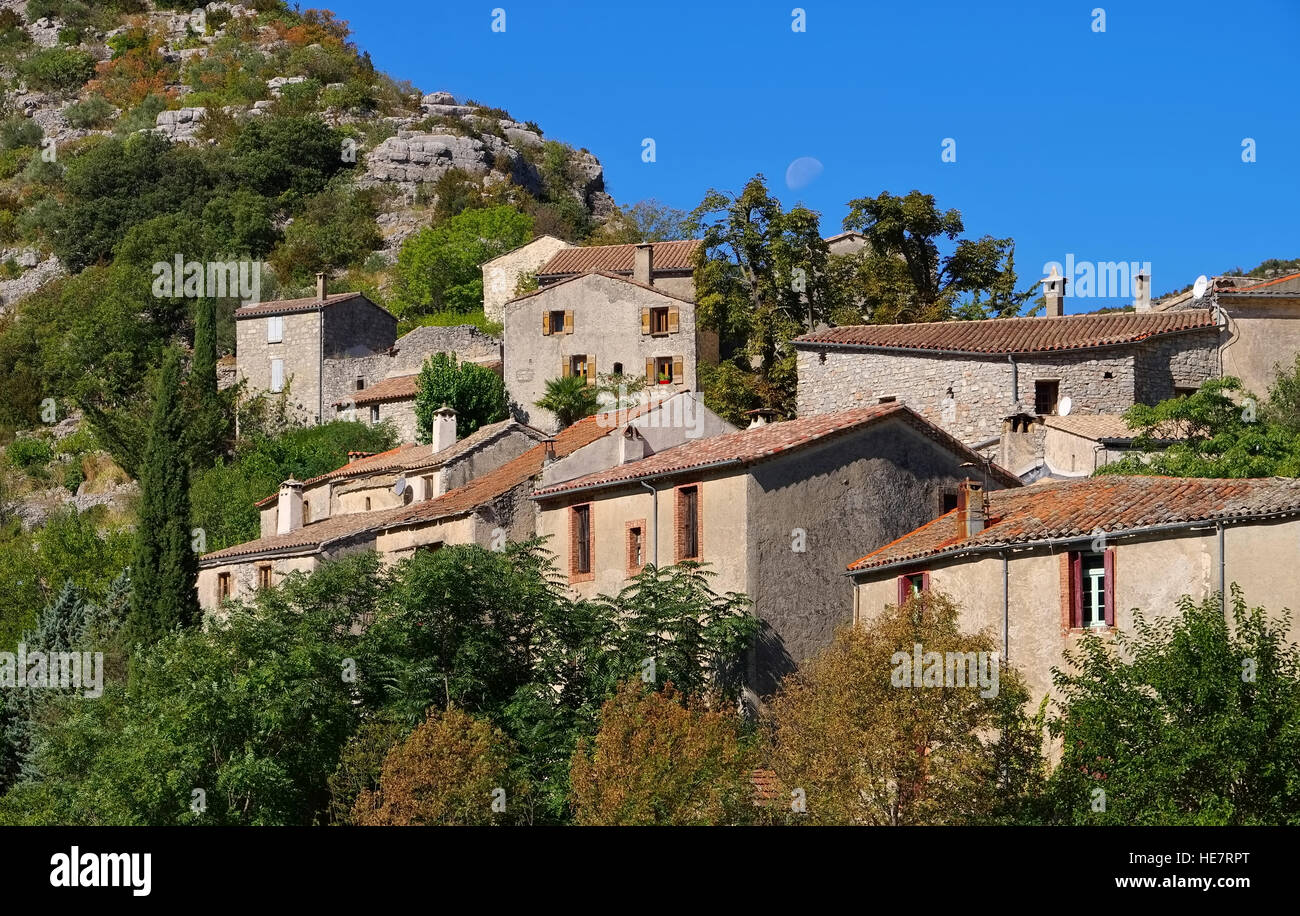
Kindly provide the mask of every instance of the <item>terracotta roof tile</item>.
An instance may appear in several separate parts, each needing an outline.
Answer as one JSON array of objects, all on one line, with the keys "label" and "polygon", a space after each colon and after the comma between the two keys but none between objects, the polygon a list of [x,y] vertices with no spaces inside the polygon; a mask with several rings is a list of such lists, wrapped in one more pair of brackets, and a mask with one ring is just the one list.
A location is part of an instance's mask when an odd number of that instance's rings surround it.
[{"label": "terracotta roof tile", "polygon": [[[902,404],[887,403],[775,423],[689,442],[642,459],[539,490],[535,495],[543,497],[575,490],[614,486],[641,479],[676,474],[718,465],[747,465],[815,443],[828,437],[890,418],[902,419],[956,451],[982,463],[978,455]],[[1000,467],[994,466],[995,472],[1007,486],[1019,486],[1019,480]]]},{"label": "terracotta roof tile", "polygon": [[297,299],[272,301],[238,308],[234,314],[236,319],[255,317],[261,315],[270,315],[312,311],[357,299],[362,299],[389,315],[388,311],[372,302],[360,292],[346,292],[327,295],[323,302],[314,296]]},{"label": "terracotta roof tile", "polygon": [[650,285],[644,284],[629,277],[614,273],[599,271],[595,271],[571,276],[508,300],[507,305],[534,297],[541,296],[562,288],[567,284],[580,282],[590,277],[597,276],[618,282],[635,286],[655,293],[667,298],[689,303],[691,300],[668,292],[661,288]]},{"label": "terracotta roof tile", "polygon": [[1011,318],[884,325],[845,326],[812,333],[796,339],[796,347],[816,348],[823,345],[852,347],[954,352],[976,354],[1011,354],[1090,349],[1136,342],[1163,335],[1216,327],[1216,323],[1210,310],[1194,310],[1159,312],[1127,312],[1055,317]]},{"label": "terracotta roof tile", "polygon": [[1104,476],[1077,480],[1059,481],[989,493],[989,526],[971,538],[960,536],[956,509],[849,565],[851,571],[868,571],[954,553],[998,549],[1004,545],[1024,545],[1093,536],[1096,532],[1118,533],[1161,525],[1236,520],[1300,513],[1300,478],[1215,479],[1136,476]]},{"label": "terracotta roof tile", "polygon": [[416,394],[418,373],[408,375],[386,378],[365,389],[356,392],[350,400],[334,402],[336,407],[350,402],[358,407],[398,400],[413,400]]},{"label": "terracotta roof tile", "polygon": [[329,542],[362,534],[379,528],[386,519],[408,509],[404,506],[392,509],[340,515],[314,522],[284,535],[274,535],[236,545],[206,554],[199,560],[203,566],[219,565],[220,561],[226,561],[259,554],[309,552],[314,552]]},{"label": "terracotta roof tile", "polygon": [[[559,251],[537,271],[538,277],[597,272],[632,273],[637,245],[633,244],[575,247]],[[652,243],[653,271],[682,270],[693,269],[695,252],[703,242],[696,240]]]},{"label": "terracotta roof tile", "polygon": [[[1140,430],[1131,429],[1121,414],[1072,414],[1065,416],[1053,416],[1045,418],[1044,425],[1050,428],[1058,429],[1085,438],[1096,440],[1131,440],[1138,437]],[[1161,425],[1156,431],[1159,437],[1168,440],[1186,437],[1186,423],[1171,421]]]}]

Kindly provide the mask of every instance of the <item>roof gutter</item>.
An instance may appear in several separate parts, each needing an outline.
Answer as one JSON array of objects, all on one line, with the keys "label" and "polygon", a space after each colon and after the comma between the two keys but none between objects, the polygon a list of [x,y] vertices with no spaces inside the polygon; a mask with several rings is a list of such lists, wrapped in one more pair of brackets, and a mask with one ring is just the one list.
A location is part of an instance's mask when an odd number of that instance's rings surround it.
[{"label": "roof gutter", "polygon": [[[939,552],[890,562],[886,564],[845,571],[845,575],[852,577],[868,575],[932,562],[1006,551],[1022,551],[1092,542],[1099,535],[1088,533],[1060,538],[1051,538],[1021,542],[1000,541],[975,546],[950,548]],[[1102,532],[1102,536],[1107,539],[1129,538],[1169,531],[1203,529],[1220,529],[1231,524],[1265,521],[1276,518],[1300,515],[1300,507],[1257,515],[1246,515],[1223,519],[1202,519]]]}]

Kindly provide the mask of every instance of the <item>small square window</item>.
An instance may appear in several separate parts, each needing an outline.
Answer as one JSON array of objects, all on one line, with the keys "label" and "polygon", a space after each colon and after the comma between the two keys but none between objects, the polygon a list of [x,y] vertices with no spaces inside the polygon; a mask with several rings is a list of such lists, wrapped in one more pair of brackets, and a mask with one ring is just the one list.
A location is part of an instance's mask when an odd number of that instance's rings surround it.
[{"label": "small square window", "polygon": [[257,578],[259,590],[270,588],[272,584],[272,568],[270,564],[264,564],[257,567]]},{"label": "small square window", "polygon": [[656,381],[659,383],[672,383],[674,379],[673,371],[674,367],[674,362],[672,357],[657,357],[654,364],[655,368]]},{"label": "small square window", "polygon": [[669,333],[669,307],[655,307],[650,309],[651,329],[651,334],[665,334]]},{"label": "small square window", "polygon": [[561,310],[551,310],[548,316],[548,328],[550,334],[560,334],[565,333],[565,311]]},{"label": "small square window", "polygon": [[357,378],[355,381],[355,390],[360,391],[364,390],[366,386],[365,378]]},{"label": "small square window", "polygon": [[570,358],[570,374],[579,377],[586,377],[588,360],[586,355],[575,355]]}]

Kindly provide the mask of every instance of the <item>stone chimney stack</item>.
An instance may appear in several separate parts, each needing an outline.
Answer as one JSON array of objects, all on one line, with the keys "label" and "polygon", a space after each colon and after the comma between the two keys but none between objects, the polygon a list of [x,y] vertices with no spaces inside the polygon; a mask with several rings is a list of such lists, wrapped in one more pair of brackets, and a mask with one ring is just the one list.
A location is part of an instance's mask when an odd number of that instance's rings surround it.
[{"label": "stone chimney stack", "polygon": [[959,486],[957,497],[957,514],[960,536],[968,539],[986,528],[986,516],[982,489],[979,483],[966,478]]},{"label": "stone chimney stack", "polygon": [[619,464],[625,464],[643,459],[650,454],[649,446],[643,435],[632,425],[625,427],[619,440]]},{"label": "stone chimney stack", "polygon": [[1144,270],[1136,274],[1134,278],[1135,307],[1138,312],[1150,312],[1152,307],[1151,294],[1151,275]]},{"label": "stone chimney stack", "polygon": [[277,510],[277,534],[287,534],[303,527],[303,483],[291,478],[282,483],[279,492]]},{"label": "stone chimney stack", "polygon": [[443,406],[434,413],[431,432],[432,453],[438,453],[455,444],[457,440],[457,416],[455,411],[449,407]]},{"label": "stone chimney stack", "polygon": [[542,444],[544,449],[543,466],[548,466],[556,461],[555,445],[556,441],[555,437],[548,437],[542,440]]},{"label": "stone chimney stack", "polygon": [[1051,274],[1043,280],[1046,307],[1045,312],[1046,317],[1063,317],[1063,303],[1065,292],[1065,278],[1060,275],[1055,265],[1053,265]]},{"label": "stone chimney stack", "polygon": [[325,273],[321,272],[316,274],[316,287],[317,301],[324,302],[326,298],[326,277]]},{"label": "stone chimney stack", "polygon": [[637,244],[634,256],[633,280],[646,285],[652,285],[653,257],[653,247],[651,243]]},{"label": "stone chimney stack", "polygon": [[775,415],[774,411],[765,407],[745,412],[752,417],[748,429],[753,429],[767,425]]}]

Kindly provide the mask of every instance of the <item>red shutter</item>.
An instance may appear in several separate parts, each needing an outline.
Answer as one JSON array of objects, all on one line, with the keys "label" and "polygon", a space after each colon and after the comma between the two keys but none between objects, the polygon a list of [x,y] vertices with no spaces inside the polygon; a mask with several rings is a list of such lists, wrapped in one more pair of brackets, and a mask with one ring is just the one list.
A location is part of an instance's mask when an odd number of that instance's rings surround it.
[{"label": "red shutter", "polygon": [[1082,554],[1074,551],[1070,556],[1070,609],[1071,617],[1070,628],[1081,628],[1083,624],[1082,607]]},{"label": "red shutter", "polygon": [[923,593],[930,593],[930,574],[928,571],[922,573],[922,585],[921,589]]},{"label": "red shutter", "polygon": [[907,576],[899,576],[897,580],[897,585],[898,605],[901,606],[907,602],[909,595],[909,582]]},{"label": "red shutter", "polygon": [[1105,622],[1108,627],[1115,627],[1115,550],[1112,546],[1104,551],[1104,604]]}]

